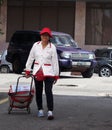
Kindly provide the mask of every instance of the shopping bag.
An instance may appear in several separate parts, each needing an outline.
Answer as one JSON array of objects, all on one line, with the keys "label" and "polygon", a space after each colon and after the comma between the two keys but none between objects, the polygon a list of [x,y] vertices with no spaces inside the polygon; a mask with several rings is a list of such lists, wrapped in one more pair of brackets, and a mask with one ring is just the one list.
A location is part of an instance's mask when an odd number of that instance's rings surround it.
[{"label": "shopping bag", "polygon": [[44,73],[43,75],[43,70],[41,69],[39,69],[35,75],[35,79],[39,81],[43,81],[45,78]]}]

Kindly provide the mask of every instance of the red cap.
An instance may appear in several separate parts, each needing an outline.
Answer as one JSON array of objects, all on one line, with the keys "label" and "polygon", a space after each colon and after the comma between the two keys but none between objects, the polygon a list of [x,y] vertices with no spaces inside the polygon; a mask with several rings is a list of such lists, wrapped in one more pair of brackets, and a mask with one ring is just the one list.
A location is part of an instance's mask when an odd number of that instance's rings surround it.
[{"label": "red cap", "polygon": [[42,29],[40,33],[40,35],[45,34],[43,33],[48,33],[48,34],[51,38],[52,36],[50,28],[46,27]]}]

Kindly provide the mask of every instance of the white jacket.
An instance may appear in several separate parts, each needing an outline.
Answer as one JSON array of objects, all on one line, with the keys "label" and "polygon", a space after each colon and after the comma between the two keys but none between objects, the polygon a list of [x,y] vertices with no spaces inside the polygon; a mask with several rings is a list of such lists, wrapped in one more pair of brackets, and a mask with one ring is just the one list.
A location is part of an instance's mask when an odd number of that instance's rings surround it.
[{"label": "white jacket", "polygon": [[59,67],[57,53],[56,48],[52,43],[48,43],[48,44],[43,50],[41,42],[42,41],[38,42],[34,43],[34,44],[30,52],[28,59],[26,63],[26,71],[31,71],[31,67],[34,60],[35,60],[33,70],[33,75],[35,75],[38,70],[42,67],[44,75],[47,76],[59,76]]}]

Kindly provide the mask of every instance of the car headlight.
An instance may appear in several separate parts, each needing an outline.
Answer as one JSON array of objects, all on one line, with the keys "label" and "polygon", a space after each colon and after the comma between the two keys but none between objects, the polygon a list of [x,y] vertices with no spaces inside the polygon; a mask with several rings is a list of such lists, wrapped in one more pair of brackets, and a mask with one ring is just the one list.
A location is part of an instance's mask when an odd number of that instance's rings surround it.
[{"label": "car headlight", "polygon": [[95,59],[95,55],[93,54],[89,54],[89,59]]},{"label": "car headlight", "polygon": [[64,58],[71,58],[71,54],[72,53],[68,52],[64,51],[66,52],[62,52],[60,56]]}]

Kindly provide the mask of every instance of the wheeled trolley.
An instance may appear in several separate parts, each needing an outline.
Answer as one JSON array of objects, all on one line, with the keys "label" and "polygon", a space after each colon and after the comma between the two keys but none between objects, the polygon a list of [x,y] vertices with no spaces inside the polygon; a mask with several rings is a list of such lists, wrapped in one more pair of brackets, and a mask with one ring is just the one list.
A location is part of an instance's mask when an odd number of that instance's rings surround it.
[{"label": "wheeled trolley", "polygon": [[13,108],[18,109],[25,109],[29,114],[30,112],[30,105],[32,101],[34,94],[34,88],[32,87],[33,83],[33,76],[29,77],[31,78],[31,84],[26,85],[24,84],[20,84],[20,79],[22,78],[26,78],[24,75],[19,77],[18,77],[16,85],[11,85],[8,93],[9,97],[9,103],[8,114],[10,114]]}]

